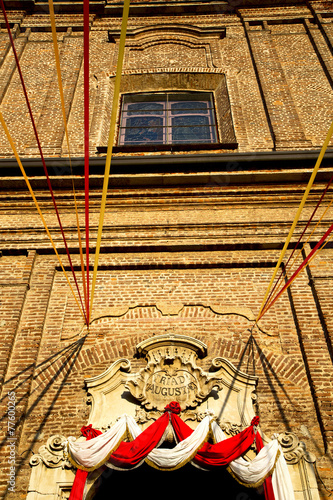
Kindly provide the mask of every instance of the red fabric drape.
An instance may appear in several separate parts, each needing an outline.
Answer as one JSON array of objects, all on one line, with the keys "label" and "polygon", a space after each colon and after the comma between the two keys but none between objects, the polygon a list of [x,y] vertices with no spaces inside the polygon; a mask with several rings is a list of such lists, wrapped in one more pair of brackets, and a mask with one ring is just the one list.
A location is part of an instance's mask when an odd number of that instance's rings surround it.
[{"label": "red fabric drape", "polygon": [[136,439],[131,442],[122,442],[116,451],[111,454],[109,458],[109,462],[116,466],[123,468],[130,468],[140,463],[152,449],[156,447],[160,441],[164,433],[169,422],[169,417],[168,413],[165,413],[140,434]]},{"label": "red fabric drape", "polygon": [[88,472],[78,469],[76,473],[73,485],[71,491],[70,495],[69,500],[82,500],[85,483],[87,478]]},{"label": "red fabric drape", "polygon": [[193,430],[190,426],[183,421],[177,414],[173,413],[172,412],[170,416],[171,418],[171,422],[175,433],[179,442],[185,439],[192,434]]},{"label": "red fabric drape", "polygon": [[[255,440],[255,433],[252,425],[240,433],[219,443],[213,444],[206,442],[194,457],[193,461],[204,467],[208,467],[223,466],[228,464],[233,460],[237,458],[241,455],[246,452]],[[194,431],[175,414],[171,414],[172,424],[177,437],[180,441],[189,436]]]},{"label": "red fabric drape", "polygon": [[253,426],[251,426],[238,434],[216,444],[205,443],[203,447],[198,452],[194,458],[194,462],[198,463],[199,465],[211,467],[228,465],[232,461],[239,457],[249,449],[255,438]]},{"label": "red fabric drape", "polygon": [[[219,449],[214,445],[209,445],[206,443],[199,451],[197,455],[195,456],[194,461],[204,466],[214,465],[225,465],[233,460],[230,455],[227,463],[225,464],[217,464],[215,459],[215,463],[209,463],[210,459]],[[237,451],[237,457],[244,453],[253,442],[254,440],[254,434],[248,432],[251,428],[253,432],[253,425],[258,425],[260,420],[253,419],[251,423],[251,427],[242,432],[245,434],[240,433],[235,437],[240,436],[240,447]],[[193,431],[191,428],[176,415],[172,414],[171,417],[174,430],[179,441],[186,439]],[[271,475],[265,481],[263,486],[266,500],[275,500]],[[255,437],[257,450],[258,452],[264,447],[263,442],[259,432],[256,432]],[[220,443],[221,444],[227,442],[231,444],[230,438]],[[239,453],[242,448],[244,450]],[[211,454],[213,449],[213,455]]]},{"label": "red fabric drape", "polygon": [[[85,483],[87,478],[88,472],[83,470],[78,469],[76,473],[72,489],[70,495],[69,500],[82,500]],[[82,435],[86,437],[87,441],[103,433],[98,430],[92,428],[91,424],[88,426],[82,426],[81,431]]]},{"label": "red fabric drape", "polygon": [[[265,499],[267,500],[275,500],[275,497],[272,482],[272,477],[270,476],[265,479],[263,486],[264,487]],[[256,445],[258,453],[263,447],[264,447],[262,439],[260,434],[258,430],[256,437]]]}]

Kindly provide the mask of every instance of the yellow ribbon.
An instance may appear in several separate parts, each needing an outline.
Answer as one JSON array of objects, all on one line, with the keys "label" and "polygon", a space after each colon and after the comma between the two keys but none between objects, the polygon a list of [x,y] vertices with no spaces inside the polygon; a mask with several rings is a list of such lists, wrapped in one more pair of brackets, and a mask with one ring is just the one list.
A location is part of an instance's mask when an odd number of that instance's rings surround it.
[{"label": "yellow ribbon", "polygon": [[[324,217],[333,202],[333,198],[324,211],[324,212],[307,238],[302,247],[298,252],[293,258],[291,262],[290,267],[288,267],[289,271],[293,268],[297,260],[301,253],[305,248],[306,245]],[[304,267],[304,270],[318,253],[319,251],[323,249],[333,236],[331,236],[317,251],[311,258]],[[270,306],[274,297],[266,304],[261,313],[261,318],[266,313]],[[275,293],[276,296],[284,286],[282,282]],[[288,285],[287,289],[291,285]],[[293,280],[290,284],[294,281]]]},{"label": "yellow ribbon", "polygon": [[[311,263],[316,256],[323,250],[329,241],[333,238],[333,233],[323,244],[312,256],[304,266],[303,268],[299,270],[292,280],[289,282],[284,291],[285,292],[291,285],[302,271],[306,269]],[[260,320],[273,304],[274,302],[274,296],[263,309],[260,318]],[[275,297],[277,296],[282,287],[281,286],[279,290],[275,295]]]},{"label": "yellow ribbon", "polygon": [[7,137],[14,154],[26,183],[42,221],[47,234],[51,242],[53,248],[58,259],[60,265],[77,304],[85,321],[85,317],[83,312],[77,299],[61,260],[47,225],[39,205],[25,171],[18,154],[13,140],[8,129],[3,117],[3,116],[0,110],[0,121]]},{"label": "yellow ribbon", "polygon": [[256,322],[258,322],[262,311],[264,307],[269,293],[279,268],[281,264],[289,244],[295,228],[299,219],[302,210],[304,206],[312,186],[321,163],[331,138],[333,134],[333,121],[330,127],[318,158],[309,181],[298,209],[296,215],[281,253],[272,277],[268,287],[257,317]]},{"label": "yellow ribbon", "polygon": [[88,311],[89,304],[88,306],[87,302],[87,294],[85,278],[85,273],[82,243],[79,219],[76,195],[74,183],[70,151],[69,136],[68,132],[66,112],[62,81],[60,61],[57,37],[55,18],[53,0],[48,0],[53,42],[54,48],[58,82],[61,104],[64,125],[69,158],[70,167],[72,175],[72,182],[74,197],[74,201],[78,234],[79,245],[82,277],[85,303]]},{"label": "yellow ribbon", "polygon": [[121,78],[124,54],[126,38],[127,25],[129,13],[130,0],[125,0],[124,2],[123,13],[119,46],[118,60],[115,80],[115,84],[112,109],[110,126],[106,161],[103,185],[102,197],[98,230],[95,254],[94,268],[93,272],[90,307],[89,316],[91,318],[96,281],[101,242],[106,203],[107,194],[110,171],[111,161],[115,131],[119,99]]}]

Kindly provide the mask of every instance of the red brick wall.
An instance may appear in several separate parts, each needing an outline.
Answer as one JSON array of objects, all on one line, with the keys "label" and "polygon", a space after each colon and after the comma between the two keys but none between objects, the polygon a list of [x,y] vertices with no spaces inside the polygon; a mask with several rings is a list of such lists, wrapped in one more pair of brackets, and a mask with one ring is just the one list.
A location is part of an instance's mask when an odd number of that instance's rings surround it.
[{"label": "red brick wall", "polygon": [[[331,405],[332,372],[329,285],[331,250],[326,250],[310,271],[315,276],[316,296],[309,283],[309,277],[304,273],[263,319],[261,329],[255,328],[251,337],[250,330],[281,251],[264,249],[262,235],[266,232],[266,243],[284,241],[299,200],[299,193],[290,204],[272,202],[262,188],[252,188],[252,209],[243,189],[237,192],[231,187],[207,190],[211,195],[203,199],[200,188],[171,189],[158,189],[145,190],[145,196],[135,197],[134,190],[116,190],[111,197],[105,225],[105,247],[127,245],[130,252],[102,253],[100,260],[92,321],[88,336],[83,320],[55,256],[48,250],[21,256],[9,255],[19,234],[23,236],[22,247],[50,247],[37,218],[32,217],[29,206],[15,210],[16,193],[8,193],[2,233],[3,256],[0,261],[3,267],[2,282],[11,300],[6,309],[14,315],[14,302],[19,302],[21,315],[12,326],[15,342],[3,351],[5,384],[2,393],[4,409],[8,390],[16,390],[20,462],[17,484],[18,491],[26,491],[30,471],[28,461],[31,449],[35,451],[55,432],[76,436],[89,411],[83,380],[101,372],[119,357],[132,357],[137,343],[157,333],[171,332],[189,335],[201,340],[208,345],[208,356],[201,364],[206,370],[215,356],[224,356],[241,369],[259,377],[257,409],[261,417],[262,428],[268,435],[285,430],[295,431],[317,457],[317,466],[326,485],[330,485],[331,471],[328,458],[332,452]],[[73,216],[63,203],[62,214],[70,235],[74,233]],[[223,245],[243,243],[243,250],[211,250],[212,242]],[[73,260],[80,285],[79,256],[73,253]],[[46,218],[56,227],[50,204]],[[170,303],[177,308],[171,316],[166,307]],[[194,250],[199,241],[207,246],[205,250]],[[98,209],[94,208],[90,219],[97,221]],[[76,245],[73,234],[71,238],[72,253]],[[6,484],[6,469],[3,469],[3,488]],[[279,186],[275,186],[275,195],[279,197]],[[5,446],[2,452],[5,461],[7,451]],[[312,213],[310,204],[305,212]],[[322,316],[327,318],[324,328]],[[183,246],[177,252],[175,245]]]},{"label": "red brick wall", "polygon": [[[257,408],[266,435],[285,430],[295,432],[317,458],[317,468],[326,487],[333,490],[332,455],[333,440],[332,413],[332,248],[325,249],[307,271],[303,273],[251,333],[252,326],[302,196],[311,170],[299,167],[297,182],[277,180],[272,167],[258,173],[266,176],[263,182],[234,181],[242,165],[233,161],[226,167],[237,171],[228,178],[222,173],[204,182],[192,175],[187,185],[181,185],[177,176],[141,177],[141,187],[136,175],[122,175],[123,185],[109,189],[92,322],[88,333],[28,192],[19,179],[0,179],[0,250],[0,316],[1,446],[0,498],[24,498],[30,477],[29,458],[52,434],[77,435],[89,414],[83,380],[103,372],[117,357],[132,357],[138,342],[157,333],[172,332],[193,336],[208,344],[208,357],[201,362],[206,370],[215,356],[224,356],[241,370],[259,376]],[[126,88],[133,91],[144,82],[158,90],[171,74],[190,74],[188,86],[199,81],[208,88],[210,75],[225,75],[231,114],[239,152],[252,153],[248,180],[261,167],[256,152],[305,149],[317,151],[325,137],[332,118],[331,16],[326,2],[311,2],[307,5],[245,8],[227,12],[212,12],[130,17],[124,69]],[[57,101],[56,75],[47,13],[9,11],[9,18],[16,27],[16,44],[46,156],[67,157],[61,113]],[[96,146],[106,146],[118,44],[108,42],[108,29],[118,41],[120,18],[93,14],[91,36],[91,155],[96,156]],[[59,38],[72,156],[83,156],[83,129],[82,14],[58,14]],[[5,32],[0,32],[0,106],[22,157],[39,157]],[[58,170],[56,195],[80,287],[82,283],[71,187]],[[7,392],[16,391],[17,493],[6,495],[8,468]],[[35,177],[36,194],[67,271],[70,276],[57,221],[48,192],[43,190]],[[93,171],[90,213],[92,253],[97,238],[102,177]],[[326,184],[320,182],[312,192],[293,239],[294,243],[301,232]],[[1,158],[12,159],[12,153],[0,130]],[[84,224],[84,197],[81,187],[77,192],[82,228]],[[321,235],[332,221],[328,212],[321,226]],[[205,163],[196,163],[192,170],[208,169]],[[147,54],[154,53],[154,66],[149,67]],[[320,480],[321,499],[329,495]],[[170,25],[155,33],[154,26],[162,23]],[[292,177],[281,162],[276,169]],[[168,302],[177,308],[173,314],[167,313]],[[186,78],[174,78],[184,90]],[[172,59],[172,50],[178,43],[179,53]],[[133,371],[141,365],[139,360],[133,360]],[[179,67],[184,53],[187,65]],[[225,37],[216,33],[223,26]],[[120,179],[112,176],[112,187]],[[313,235],[311,245],[319,239]]]}]

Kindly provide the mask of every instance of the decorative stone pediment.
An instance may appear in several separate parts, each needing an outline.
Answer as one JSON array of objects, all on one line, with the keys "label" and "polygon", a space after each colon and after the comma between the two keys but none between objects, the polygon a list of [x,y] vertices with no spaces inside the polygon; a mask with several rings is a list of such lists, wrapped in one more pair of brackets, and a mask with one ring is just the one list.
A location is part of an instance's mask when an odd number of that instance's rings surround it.
[{"label": "decorative stone pediment", "polygon": [[196,339],[181,335],[160,335],[146,340],[137,345],[136,356],[145,359],[147,365],[132,374],[130,360],[122,359],[118,360],[103,373],[85,381],[92,407],[89,422],[96,428],[105,429],[114,422],[120,414],[125,413],[134,416],[139,423],[143,424],[160,416],[166,405],[172,401],[178,401],[182,410],[182,415],[185,420],[199,421],[203,410],[212,410],[220,421],[241,427],[249,424],[254,415],[253,404],[257,379],[240,371],[224,358],[214,358],[209,372],[204,371],[196,362],[207,355],[207,345]]},{"label": "decorative stone pediment", "polygon": [[217,390],[223,390],[223,385],[218,374],[207,373],[197,366],[195,360],[200,355],[204,355],[206,351],[204,344],[198,342],[197,340],[179,336],[175,337],[161,336],[142,343],[137,346],[138,353],[146,357],[147,365],[134,376],[128,380],[126,386],[134,397],[139,401],[146,410],[157,410],[162,412],[168,402],[177,401],[183,410],[190,408],[194,408],[208,396],[213,388]]},{"label": "decorative stone pediment", "polygon": [[[94,377],[85,380],[91,410],[88,424],[103,431],[114,424],[123,413],[133,416],[143,429],[161,415],[166,405],[172,401],[178,401],[182,409],[181,418],[194,428],[207,413],[214,414],[220,426],[227,436],[234,436],[250,423],[255,414],[253,408],[257,378],[243,373],[225,358],[213,358],[209,371],[205,371],[196,363],[207,355],[207,346],[197,339],[181,335],[163,335],[150,338],[137,345],[136,356],[147,364],[133,374],[130,361],[124,358],[118,359],[104,372]],[[69,462],[65,443],[68,436],[52,435],[29,460],[32,469],[27,496],[27,500],[43,500],[47,498],[69,498],[76,471]],[[276,436],[286,459],[297,498],[308,498],[310,492],[313,500],[319,500],[317,485],[314,473],[315,456],[307,452],[305,445],[292,432],[285,432]],[[87,498],[92,498],[97,475],[90,475],[86,488]],[[76,439],[85,439],[82,435]]]}]

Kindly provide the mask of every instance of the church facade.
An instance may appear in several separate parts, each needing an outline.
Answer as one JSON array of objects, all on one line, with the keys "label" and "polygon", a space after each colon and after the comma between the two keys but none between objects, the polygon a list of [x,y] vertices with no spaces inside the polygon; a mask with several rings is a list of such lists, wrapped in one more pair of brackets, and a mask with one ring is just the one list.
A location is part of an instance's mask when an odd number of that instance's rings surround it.
[{"label": "church facade", "polygon": [[[0,127],[0,302],[1,464],[0,497],[4,499],[68,500],[78,467],[68,448],[68,440],[84,442],[81,429],[87,425],[104,434],[126,413],[143,432],[158,420],[171,401],[180,404],[180,418],[195,431],[209,414],[229,438],[247,430],[255,416],[260,416],[259,431],[265,445],[276,438],[291,478],[294,499],[327,500],[333,488],[333,390],[332,244],[324,246],[258,322],[256,317],[333,119],[333,6],[331,1],[269,1],[233,0],[222,2],[132,0],[130,5],[107,198],[93,306],[88,327],[80,309],[72,269],[82,297],[88,273],[82,275],[74,193],[84,242],[86,206],[84,169],[85,133],[83,4],[75,1],[54,3],[70,152],[63,122],[48,4],[37,0],[5,1],[6,13],[71,257],[68,261],[59,223],[49,191],[3,13],[0,17],[0,109],[63,264],[61,268],[4,130]],[[112,0],[90,1],[89,104],[89,221],[90,287],[97,239],[111,113],[116,84],[123,4]],[[284,285],[301,262],[307,258],[333,221],[329,209],[333,156],[333,143],[331,139],[279,270]],[[123,472],[102,466],[89,470],[82,499],[106,499],[109,483],[130,487],[138,482],[151,481],[157,466]],[[231,472],[222,471],[231,499],[265,498],[262,483],[247,489]],[[186,465],[172,472],[189,487],[198,473]],[[217,471],[209,471],[197,480],[209,484]],[[170,428],[167,440],[171,448],[177,441]],[[295,258],[294,268],[285,267],[289,256]],[[251,461],[255,455],[253,447],[245,457]]]}]

